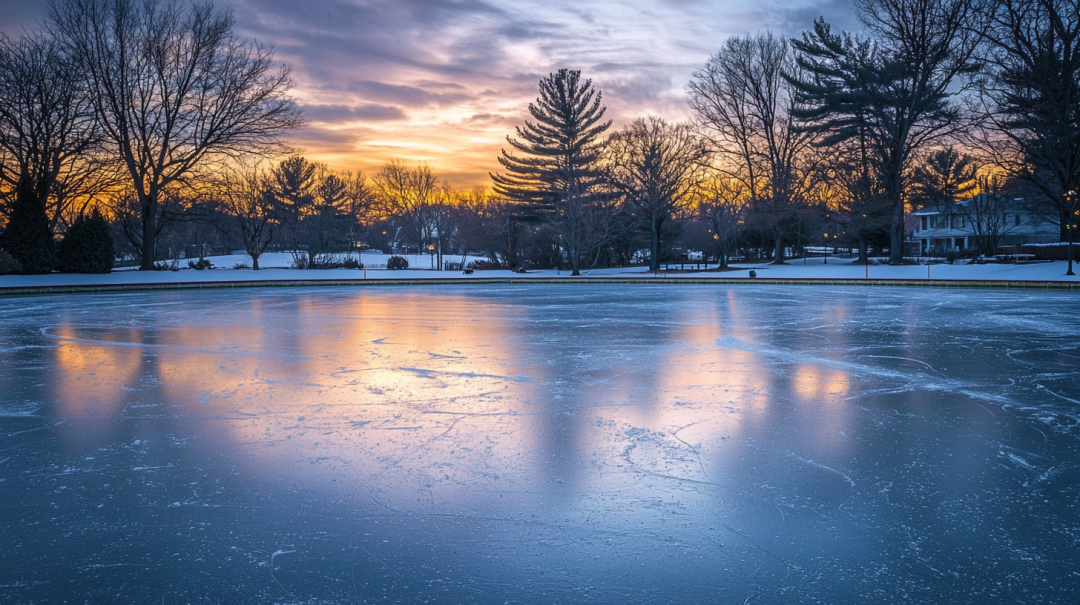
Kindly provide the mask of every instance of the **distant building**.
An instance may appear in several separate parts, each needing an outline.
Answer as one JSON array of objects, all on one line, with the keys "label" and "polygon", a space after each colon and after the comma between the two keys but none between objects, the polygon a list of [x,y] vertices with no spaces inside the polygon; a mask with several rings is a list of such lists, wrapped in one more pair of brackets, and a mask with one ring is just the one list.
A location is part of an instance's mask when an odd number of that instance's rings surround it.
[{"label": "distant building", "polygon": [[1059,238],[1058,226],[1044,217],[1031,212],[1021,204],[1022,199],[1007,199],[1001,196],[980,195],[951,205],[939,207],[929,206],[911,214],[917,221],[913,235],[922,254],[974,250],[979,249],[979,240],[995,242],[995,246],[1012,246],[1025,244],[1057,242]]}]

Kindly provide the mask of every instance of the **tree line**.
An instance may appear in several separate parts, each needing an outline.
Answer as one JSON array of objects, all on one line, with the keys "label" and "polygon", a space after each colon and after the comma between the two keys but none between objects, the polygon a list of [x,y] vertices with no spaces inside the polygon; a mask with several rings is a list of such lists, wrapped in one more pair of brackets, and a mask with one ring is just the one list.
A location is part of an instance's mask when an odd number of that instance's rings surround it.
[{"label": "tree line", "polygon": [[[164,259],[243,247],[255,267],[266,250],[290,251],[295,267],[325,267],[359,244],[392,252],[407,249],[428,252],[441,269],[445,257],[481,253],[495,266],[565,267],[577,275],[582,268],[648,261],[653,270],[681,251],[700,250],[724,266],[733,255],[781,262],[806,246],[826,243],[858,248],[859,262],[887,249],[890,263],[904,263],[905,224],[912,207],[956,208],[957,201],[980,194],[965,212],[999,213],[1000,199],[1016,200],[1059,226],[1060,240],[1072,242],[1080,213],[1080,0],[854,0],[862,33],[835,32],[824,17],[794,40],[766,32],[723,40],[686,86],[693,119],[680,123],[649,115],[613,130],[599,90],[577,70],[561,69],[542,79],[526,120],[508,138],[490,188],[454,189],[428,165],[391,160],[372,176],[340,170],[304,158],[288,145],[288,133],[305,122],[289,92],[294,82],[269,47],[238,37],[230,12],[171,0],[53,0],[39,29],[0,39],[0,251],[0,264],[28,273],[78,269],[79,251],[106,241],[148,270]],[[978,245],[990,253],[997,242],[989,231]]]}]

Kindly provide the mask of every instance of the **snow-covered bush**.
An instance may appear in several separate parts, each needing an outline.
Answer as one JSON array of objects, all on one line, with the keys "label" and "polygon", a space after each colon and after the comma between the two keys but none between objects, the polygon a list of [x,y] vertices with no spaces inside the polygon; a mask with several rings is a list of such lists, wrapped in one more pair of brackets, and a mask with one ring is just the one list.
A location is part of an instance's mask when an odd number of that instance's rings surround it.
[{"label": "snow-covered bush", "polygon": [[399,256],[392,256],[387,263],[387,269],[392,270],[407,269],[409,265],[407,260],[403,257]]}]

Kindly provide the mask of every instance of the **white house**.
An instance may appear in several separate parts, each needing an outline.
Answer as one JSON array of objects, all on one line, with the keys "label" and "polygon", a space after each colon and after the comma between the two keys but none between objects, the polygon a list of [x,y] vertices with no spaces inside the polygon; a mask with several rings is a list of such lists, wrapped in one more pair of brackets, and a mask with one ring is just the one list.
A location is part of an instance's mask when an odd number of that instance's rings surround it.
[{"label": "white house", "polygon": [[1059,240],[1059,231],[1056,224],[1037,214],[1032,213],[1022,205],[1022,198],[1008,199],[999,196],[982,194],[948,206],[937,207],[929,206],[911,214],[918,219],[913,236],[919,243],[919,251],[923,253],[974,250],[978,249],[978,237],[996,239],[999,246],[1055,242]]}]

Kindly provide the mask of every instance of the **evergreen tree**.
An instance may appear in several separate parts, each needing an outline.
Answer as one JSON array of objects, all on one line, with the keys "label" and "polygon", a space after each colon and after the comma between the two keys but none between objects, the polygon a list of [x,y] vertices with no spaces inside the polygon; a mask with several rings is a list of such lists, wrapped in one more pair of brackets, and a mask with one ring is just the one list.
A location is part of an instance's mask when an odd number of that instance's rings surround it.
[{"label": "evergreen tree", "polygon": [[275,213],[279,221],[287,224],[298,222],[302,216],[308,212],[314,197],[314,190],[318,182],[317,175],[319,166],[303,157],[294,155],[283,160],[272,172],[271,177],[276,204]]},{"label": "evergreen tree", "polygon": [[0,275],[15,274],[21,272],[21,267],[17,261],[8,253],[4,250],[0,248]]},{"label": "evergreen tree", "polygon": [[593,90],[591,80],[580,81],[580,71],[561,69],[540,81],[540,94],[535,103],[529,103],[529,110],[536,122],[525,121],[525,126],[516,128],[518,139],[508,136],[507,140],[522,156],[503,150],[499,161],[508,174],[492,174],[495,192],[534,211],[551,211],[558,202],[572,192],[589,192],[602,180],[598,165],[600,150],[599,136],[610,127],[611,121],[600,122],[606,110],[601,104],[602,92]]},{"label": "evergreen tree", "polygon": [[790,79],[799,91],[798,101],[806,107],[795,115],[808,123],[808,131],[823,135],[817,144],[832,145],[863,136],[882,181],[883,194],[890,205],[890,263],[902,263],[906,195],[912,159],[919,151],[963,130],[960,107],[951,101],[957,82],[979,69],[971,59],[978,42],[977,28],[971,25],[977,15],[971,0],[856,0],[856,13],[874,38],[867,40],[833,34],[825,20],[815,21],[814,30],[793,41],[805,77]]},{"label": "evergreen tree", "polygon": [[0,247],[6,250],[21,266],[21,274],[41,274],[51,272],[54,264],[53,241],[45,208],[31,192],[25,191],[25,187],[20,187],[16,194],[11,214],[5,230],[0,236]]},{"label": "evergreen tree", "polygon": [[573,275],[579,275],[579,266],[590,251],[605,238],[610,226],[611,210],[608,206],[611,196],[600,189],[605,179],[599,164],[602,144],[597,138],[611,126],[611,121],[600,122],[606,110],[601,104],[602,93],[593,90],[591,80],[580,81],[580,71],[561,69],[540,81],[540,97],[528,107],[536,123],[526,121],[525,126],[515,128],[519,139],[508,136],[507,140],[522,156],[503,150],[499,160],[508,174],[493,174],[494,190],[524,211],[515,220],[543,220],[547,229],[559,237],[561,252],[568,257]]},{"label": "evergreen tree", "polygon": [[941,207],[950,206],[956,202],[968,198],[975,192],[978,167],[974,157],[959,152],[951,146],[931,152],[915,169],[912,176],[914,198],[919,203]]},{"label": "evergreen tree", "polygon": [[95,207],[90,217],[82,216],[78,217],[61,242],[57,256],[57,267],[61,272],[74,273],[110,273],[113,267],[115,255],[113,238],[108,224]]}]

